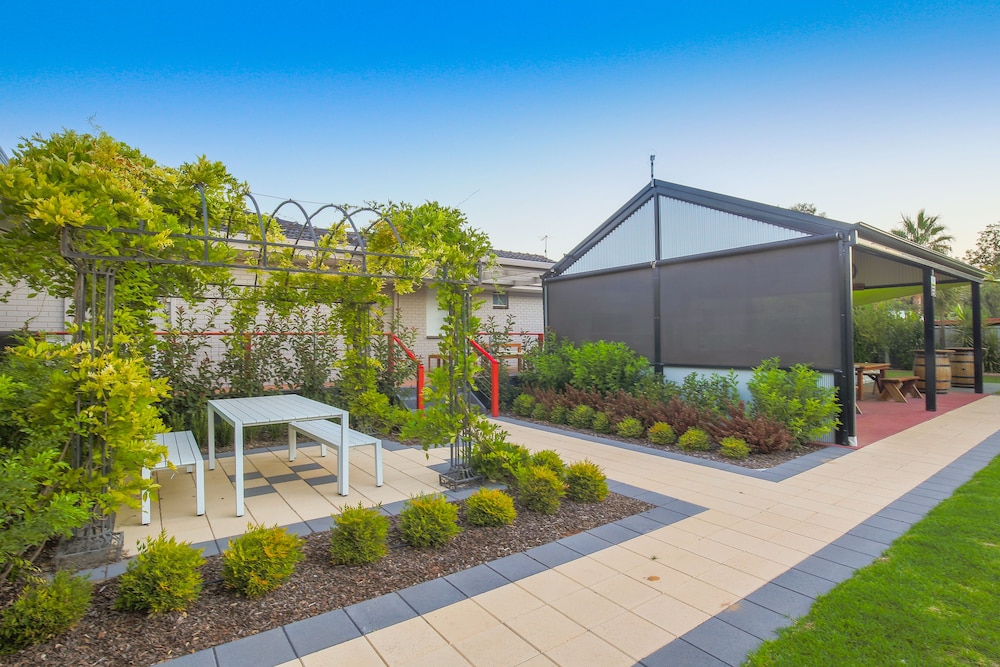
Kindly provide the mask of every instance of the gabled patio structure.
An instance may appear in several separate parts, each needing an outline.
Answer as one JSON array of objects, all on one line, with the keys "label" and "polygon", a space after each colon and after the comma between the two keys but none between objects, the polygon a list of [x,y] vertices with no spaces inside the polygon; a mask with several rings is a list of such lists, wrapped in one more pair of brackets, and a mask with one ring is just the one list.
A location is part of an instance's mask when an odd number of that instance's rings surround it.
[{"label": "gabled patio structure", "polygon": [[[852,305],[922,293],[924,306],[926,377],[934,379],[934,299],[936,288],[971,285],[975,356],[975,392],[983,392],[980,287],[987,275],[979,269],[861,222],[851,224],[654,179],[543,276],[546,327],[574,341],[614,340],[624,342],[649,359],[667,379],[679,381],[692,372],[708,373],[735,370],[743,383],[763,358],[780,357],[783,367],[806,362],[822,373],[824,383],[838,388],[842,425],[832,437],[838,444],[856,446]],[[936,393],[926,392],[926,410],[936,411]]]}]

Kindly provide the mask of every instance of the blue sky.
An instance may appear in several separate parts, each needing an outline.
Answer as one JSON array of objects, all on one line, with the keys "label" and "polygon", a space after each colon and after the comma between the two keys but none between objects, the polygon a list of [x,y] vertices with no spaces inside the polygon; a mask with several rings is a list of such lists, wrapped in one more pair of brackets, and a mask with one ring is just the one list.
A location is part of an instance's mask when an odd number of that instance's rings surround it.
[{"label": "blue sky", "polygon": [[833,218],[888,228],[924,207],[950,228],[959,253],[974,245],[977,233],[1000,218],[1000,2],[853,2],[827,3],[639,2],[625,3],[209,3],[177,2],[149,10],[134,2],[15,3],[6,9],[0,71],[0,145],[10,154],[22,136],[96,126],[165,164],[176,165],[202,154],[223,162],[256,193],[319,202],[436,201],[459,206],[498,248],[562,256],[648,182],[651,152],[660,179],[782,206],[811,201]]}]

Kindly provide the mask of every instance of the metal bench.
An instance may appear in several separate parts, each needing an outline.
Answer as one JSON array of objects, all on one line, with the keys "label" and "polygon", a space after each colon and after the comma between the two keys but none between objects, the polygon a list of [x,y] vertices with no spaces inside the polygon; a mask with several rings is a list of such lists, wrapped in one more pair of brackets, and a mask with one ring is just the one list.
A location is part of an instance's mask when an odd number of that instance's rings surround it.
[{"label": "metal bench", "polygon": [[915,384],[920,379],[916,376],[907,376],[892,378],[887,377],[881,379],[881,393],[878,400],[884,401],[893,400],[897,402],[907,402],[905,397],[910,396],[918,399],[922,397]]},{"label": "metal bench", "polygon": [[[150,479],[152,471],[156,471],[172,467],[187,466],[189,474],[194,469],[196,488],[196,509],[199,516],[205,514],[204,467],[204,461],[192,431],[178,431],[180,432],[161,433],[154,436],[158,444],[166,447],[168,451],[158,464],[151,469],[144,467],[141,472],[143,479]],[[150,524],[150,500],[148,492],[144,492],[142,496],[141,522],[144,526]]]},{"label": "metal bench", "polygon": [[321,446],[321,456],[326,456],[326,446],[336,447],[338,459],[338,494],[347,497],[349,490],[349,448],[362,446],[375,446],[375,467],[376,485],[380,487],[383,483],[382,458],[382,444],[380,439],[351,429],[347,429],[347,447],[342,444],[342,425],[324,419],[289,422],[289,461],[294,461],[296,455],[297,433],[315,439]]}]

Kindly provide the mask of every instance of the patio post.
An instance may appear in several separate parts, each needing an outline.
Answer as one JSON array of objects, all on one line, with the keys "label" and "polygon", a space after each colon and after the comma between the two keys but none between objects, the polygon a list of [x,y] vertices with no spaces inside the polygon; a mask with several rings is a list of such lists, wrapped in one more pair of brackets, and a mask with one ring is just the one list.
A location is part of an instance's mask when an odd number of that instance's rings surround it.
[{"label": "patio post", "polygon": [[934,305],[935,287],[933,270],[924,266],[923,273],[923,299],[925,378],[925,401],[926,411],[937,411],[937,402],[936,379],[937,375],[935,345],[935,326]]}]

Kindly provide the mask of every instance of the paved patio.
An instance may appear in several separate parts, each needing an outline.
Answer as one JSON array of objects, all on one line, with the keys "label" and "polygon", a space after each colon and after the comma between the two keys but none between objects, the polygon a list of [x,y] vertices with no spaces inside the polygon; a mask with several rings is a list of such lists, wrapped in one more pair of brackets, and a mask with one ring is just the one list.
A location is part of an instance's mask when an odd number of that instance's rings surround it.
[{"label": "paved patio", "polygon": [[[630,519],[396,593],[172,661],[177,666],[446,665],[736,665],[763,639],[809,608],[815,598],[875,559],[893,540],[1000,452],[1000,396],[987,396],[856,450],[831,448],[768,471],[754,471],[710,463],[504,421],[514,440],[534,449],[556,449],[568,462],[588,458],[604,467],[614,490],[651,501],[657,509]],[[370,454],[352,451],[351,494],[346,499],[336,495],[335,457],[320,458],[317,447],[305,446],[290,469],[285,447],[248,456],[247,515],[235,518],[231,458],[206,475],[207,514],[194,516],[194,481],[185,473],[160,473],[162,500],[153,504],[153,524],[141,527],[137,511],[118,516],[127,547],[161,529],[216,553],[250,521],[291,526],[299,532],[328,528],[331,514],[347,503],[381,504],[394,512],[414,493],[439,490],[436,466],[446,463],[447,451],[389,447],[384,455],[385,485],[375,488]],[[119,564],[107,569],[110,576],[124,568]]]}]

